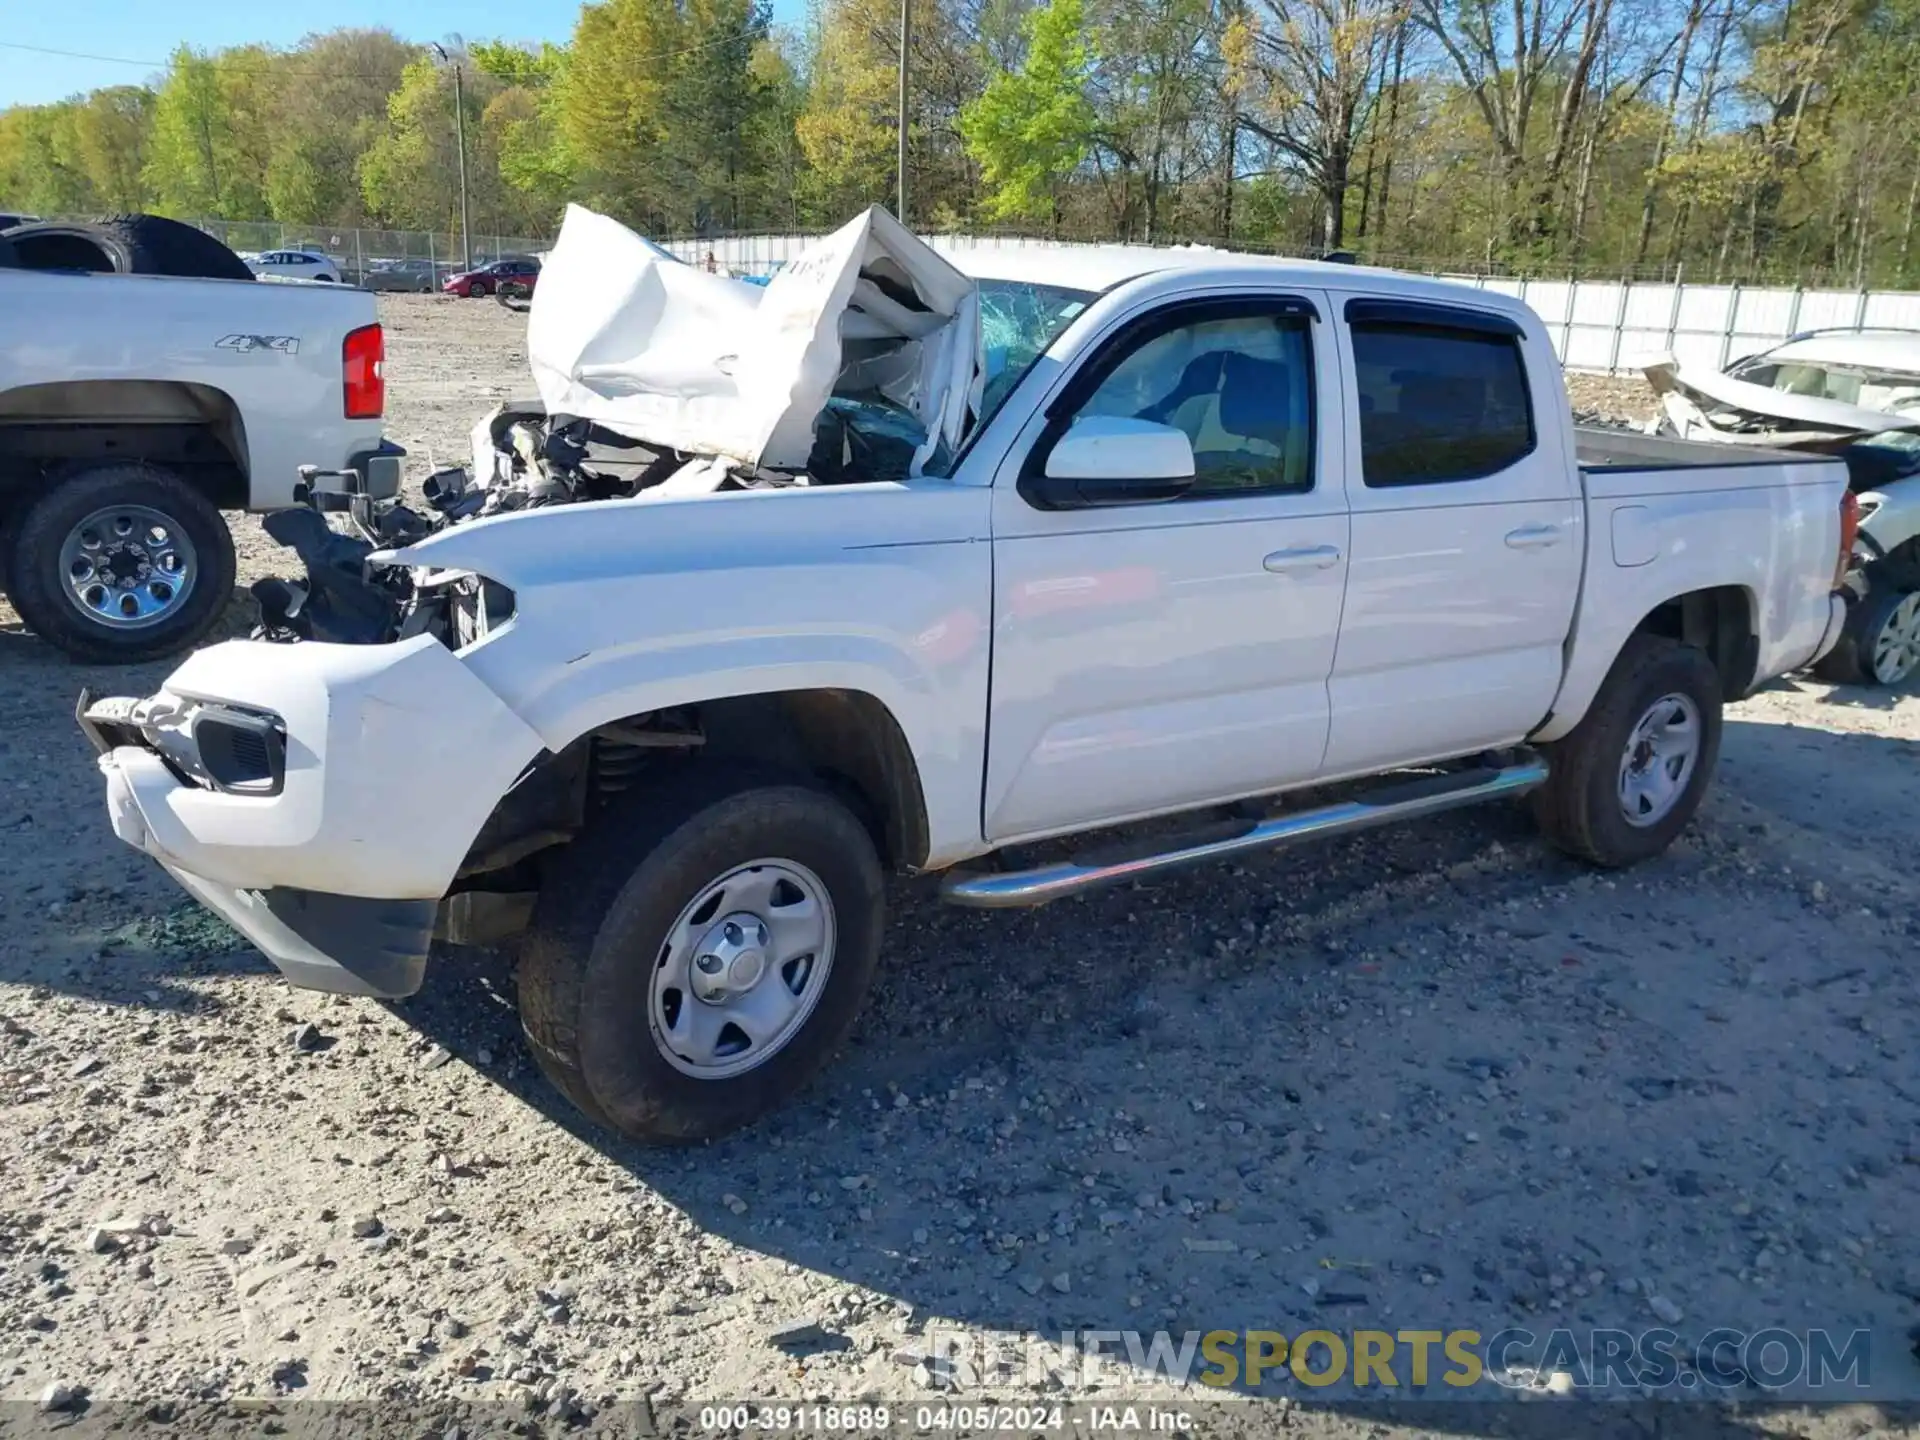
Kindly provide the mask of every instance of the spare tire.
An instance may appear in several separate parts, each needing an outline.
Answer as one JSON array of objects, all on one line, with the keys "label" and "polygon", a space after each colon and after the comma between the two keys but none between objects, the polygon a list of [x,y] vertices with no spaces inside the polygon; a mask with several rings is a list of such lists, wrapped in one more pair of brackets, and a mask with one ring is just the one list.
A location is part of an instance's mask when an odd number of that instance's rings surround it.
[{"label": "spare tire", "polygon": [[13,265],[30,269],[76,269],[89,271],[231,279],[253,279],[252,273],[230,248],[199,228],[155,214],[122,214],[87,222],[33,222],[4,232]]}]

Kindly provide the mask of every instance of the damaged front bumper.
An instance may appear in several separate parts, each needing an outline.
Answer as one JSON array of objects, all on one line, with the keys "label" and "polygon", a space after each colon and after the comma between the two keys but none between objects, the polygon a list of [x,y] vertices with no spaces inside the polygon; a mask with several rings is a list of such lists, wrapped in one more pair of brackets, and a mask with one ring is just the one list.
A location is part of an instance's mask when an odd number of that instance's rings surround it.
[{"label": "damaged front bumper", "polygon": [[419,988],[442,899],[497,800],[543,748],[537,736],[447,648],[424,636],[388,646],[282,645],[237,641],[196,653],[147,700],[81,698],[78,723],[100,756],[110,820],[118,838],[156,859],[187,891],[238,929],[299,988],[397,999]]}]

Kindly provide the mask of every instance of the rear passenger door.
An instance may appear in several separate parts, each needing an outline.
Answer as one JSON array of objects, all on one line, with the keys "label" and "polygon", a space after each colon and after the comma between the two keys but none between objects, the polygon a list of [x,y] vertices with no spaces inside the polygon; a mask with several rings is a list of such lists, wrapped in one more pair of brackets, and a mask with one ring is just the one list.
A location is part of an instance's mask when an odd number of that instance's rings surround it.
[{"label": "rear passenger door", "polygon": [[1530,369],[1557,363],[1543,333],[1500,313],[1450,305],[1351,298],[1344,303],[1341,342],[1355,404],[1349,408],[1351,547],[1344,611],[1330,685],[1332,724],[1325,769],[1331,774],[1359,772],[1514,742],[1539,725],[1556,693],[1579,586],[1583,513],[1576,474],[1558,440],[1562,424],[1534,414]]}]

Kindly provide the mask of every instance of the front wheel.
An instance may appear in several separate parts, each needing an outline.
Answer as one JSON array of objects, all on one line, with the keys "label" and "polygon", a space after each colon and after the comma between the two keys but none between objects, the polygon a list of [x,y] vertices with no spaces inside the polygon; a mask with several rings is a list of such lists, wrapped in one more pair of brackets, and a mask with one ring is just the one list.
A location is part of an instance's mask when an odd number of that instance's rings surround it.
[{"label": "front wheel", "polygon": [[1550,778],[1534,795],[1535,814],[1549,840],[1568,852],[1609,868],[1630,865],[1663,852],[1695,816],[1717,760],[1722,724],[1722,691],[1717,669],[1701,649],[1657,636],[1637,635],[1626,644],[1581,723],[1566,737],[1550,747]]},{"label": "front wheel", "polygon": [[549,866],[522,949],[517,983],[524,1031],[542,1071],[588,1118],[643,1141],[688,1141],[722,1135],[789,1099],[820,1068],[850,1027],[875,970],[883,924],[882,872],[872,839],[858,818],[838,799],[800,779],[718,767],[693,772],[608,810]]},{"label": "front wheel", "polygon": [[492,292],[492,286],[485,280],[476,280],[471,283],[468,291],[470,298],[485,298]]},{"label": "front wheel", "polygon": [[26,511],[19,524],[7,570],[12,602],[31,631],[57,648],[83,661],[133,663],[175,653],[196,643],[218,623],[234,586],[236,561],[231,532],[207,498],[170,471],[145,463],[94,466],[61,480]]}]

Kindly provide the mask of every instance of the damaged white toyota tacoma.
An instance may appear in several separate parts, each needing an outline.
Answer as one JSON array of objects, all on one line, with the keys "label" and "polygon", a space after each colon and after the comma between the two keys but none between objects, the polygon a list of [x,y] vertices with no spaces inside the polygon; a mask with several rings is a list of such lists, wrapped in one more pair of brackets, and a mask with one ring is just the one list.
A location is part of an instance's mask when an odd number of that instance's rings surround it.
[{"label": "damaged white toyota tacoma", "polygon": [[587,1116],[633,1136],[682,1140],[722,1133],[793,1094],[846,1034],[882,953],[884,874],[941,871],[947,900],[983,907],[1029,906],[1190,864],[1528,792],[1550,838],[1602,866],[1659,854],[1695,814],[1716,762],[1723,704],[1820,655],[1837,637],[1851,506],[1841,461],[1574,429],[1547,333],[1528,308],[1503,296],[1382,272],[1200,252],[1109,250],[943,257],[873,210],[759,288],[662,262],[605,218],[572,212],[534,300],[528,344],[542,400],[482,425],[476,473],[435,476],[430,519],[311,476],[308,497],[350,524],[288,535],[310,562],[305,579],[264,588],[262,636],[200,651],[148,699],[81,700],[81,725],[100,750],[113,828],[249,937],[299,987],[395,998],[420,988],[432,940],[517,944],[521,1016],[538,1063]]}]

